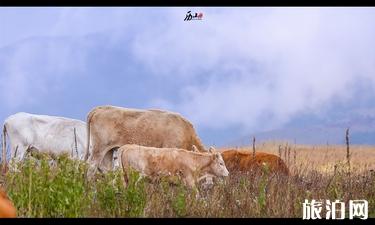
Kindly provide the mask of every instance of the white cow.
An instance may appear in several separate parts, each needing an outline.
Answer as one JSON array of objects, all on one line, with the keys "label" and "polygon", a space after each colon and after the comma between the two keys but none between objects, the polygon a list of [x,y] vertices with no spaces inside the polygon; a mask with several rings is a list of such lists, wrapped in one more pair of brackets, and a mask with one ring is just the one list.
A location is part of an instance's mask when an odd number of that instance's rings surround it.
[{"label": "white cow", "polygon": [[5,121],[3,127],[3,135],[2,142],[3,154],[2,158],[4,166],[6,162],[7,136],[10,142],[10,147],[11,159],[18,161],[23,160],[27,149],[36,149],[40,152],[47,153],[54,155],[60,155],[64,153],[68,153],[73,158],[79,159],[83,160],[87,139],[86,123],[82,121],[67,118],[43,115],[36,115],[22,112],[9,116]]}]

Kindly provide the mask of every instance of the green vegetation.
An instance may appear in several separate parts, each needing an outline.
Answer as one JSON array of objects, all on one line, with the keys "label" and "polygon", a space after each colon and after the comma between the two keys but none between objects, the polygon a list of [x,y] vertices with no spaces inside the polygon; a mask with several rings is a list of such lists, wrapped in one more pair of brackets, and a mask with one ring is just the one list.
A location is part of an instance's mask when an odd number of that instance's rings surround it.
[{"label": "green vegetation", "polygon": [[290,178],[269,174],[267,167],[259,174],[232,174],[230,178],[222,180],[215,180],[215,184],[209,191],[199,187],[199,198],[196,191],[187,189],[178,179],[172,184],[163,178],[153,182],[145,178],[139,178],[139,174],[131,170],[128,188],[123,187],[123,175],[121,170],[97,175],[96,181],[86,182],[85,178],[86,164],[82,162],[72,160],[65,156],[60,156],[53,166],[47,157],[43,157],[39,160],[29,158],[17,165],[18,172],[9,172],[4,176],[0,178],[4,183],[5,188],[16,207],[20,217],[293,217],[302,218],[302,202],[306,199],[327,199],[331,200],[366,199],[369,203],[369,216],[375,217],[375,173],[371,171],[364,172],[360,175],[352,176],[350,180],[345,172],[345,164],[336,164],[335,174],[320,173],[315,170],[304,171],[303,168],[296,168]]}]

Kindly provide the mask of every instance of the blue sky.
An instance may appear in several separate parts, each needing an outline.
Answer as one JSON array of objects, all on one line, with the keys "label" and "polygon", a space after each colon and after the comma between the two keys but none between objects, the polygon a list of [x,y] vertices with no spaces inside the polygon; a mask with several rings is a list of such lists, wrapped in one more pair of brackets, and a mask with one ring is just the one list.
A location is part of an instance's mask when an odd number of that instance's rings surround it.
[{"label": "blue sky", "polygon": [[[375,104],[371,101],[375,95],[375,8],[369,8],[215,8],[131,8],[39,8],[0,8],[0,118],[2,122],[7,116],[20,111],[41,114],[62,116],[84,120],[88,112],[95,106],[109,104],[132,108],[160,108],[180,113],[192,122],[206,145],[219,145],[248,134],[286,127],[292,124],[302,126],[315,122],[324,123],[328,121],[333,124],[347,119],[352,120],[358,115],[375,116]],[[188,10],[204,13],[202,21],[183,21]]]}]

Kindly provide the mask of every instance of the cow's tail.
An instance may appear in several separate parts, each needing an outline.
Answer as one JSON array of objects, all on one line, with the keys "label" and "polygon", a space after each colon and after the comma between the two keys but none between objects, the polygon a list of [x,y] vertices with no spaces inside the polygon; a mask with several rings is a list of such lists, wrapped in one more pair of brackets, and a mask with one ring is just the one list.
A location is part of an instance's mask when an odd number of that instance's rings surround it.
[{"label": "cow's tail", "polygon": [[123,171],[124,187],[126,188],[129,182],[128,173],[128,172],[124,166],[123,159],[123,154],[125,150],[126,149],[119,148],[118,151],[118,158],[119,162],[121,165],[121,167]]},{"label": "cow's tail", "polygon": [[86,126],[87,132],[87,143],[85,156],[84,160],[87,161],[89,157],[90,143],[90,125],[92,117],[94,113],[95,109],[91,111],[90,111],[88,115],[87,116]]},{"label": "cow's tail", "polygon": [[5,123],[3,126],[2,143],[2,158],[3,170],[4,174],[6,170],[6,149],[7,149],[6,145],[6,141],[7,131]]}]

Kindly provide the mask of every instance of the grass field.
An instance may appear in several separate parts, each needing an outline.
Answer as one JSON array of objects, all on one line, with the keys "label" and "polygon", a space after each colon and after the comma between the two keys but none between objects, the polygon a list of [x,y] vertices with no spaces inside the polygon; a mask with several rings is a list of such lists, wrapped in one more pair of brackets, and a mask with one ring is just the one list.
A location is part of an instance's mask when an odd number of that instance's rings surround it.
[{"label": "grass field", "polygon": [[[147,179],[143,179],[135,185],[138,175],[134,172],[129,186],[126,190],[122,184],[122,171],[118,170],[109,173],[104,176],[98,174],[96,182],[85,182],[84,172],[88,166],[84,163],[71,160],[64,156],[59,158],[56,166],[50,166],[47,159],[37,160],[29,159],[19,165],[19,172],[9,172],[0,179],[18,210],[18,216],[23,217],[293,217],[302,218],[302,203],[304,199],[341,200],[347,202],[351,199],[366,199],[369,203],[369,217],[375,217],[375,147],[369,146],[350,146],[351,157],[350,162],[351,171],[349,176],[346,160],[346,146],[301,146],[270,142],[256,146],[256,150],[280,155],[290,168],[291,172],[291,177],[271,176],[265,167],[261,175],[245,174],[216,181],[214,186],[208,190],[199,187],[200,195],[198,199],[195,190],[188,190],[178,181],[173,185],[162,179],[156,183],[150,183]],[[252,147],[242,149],[252,151]]]}]

